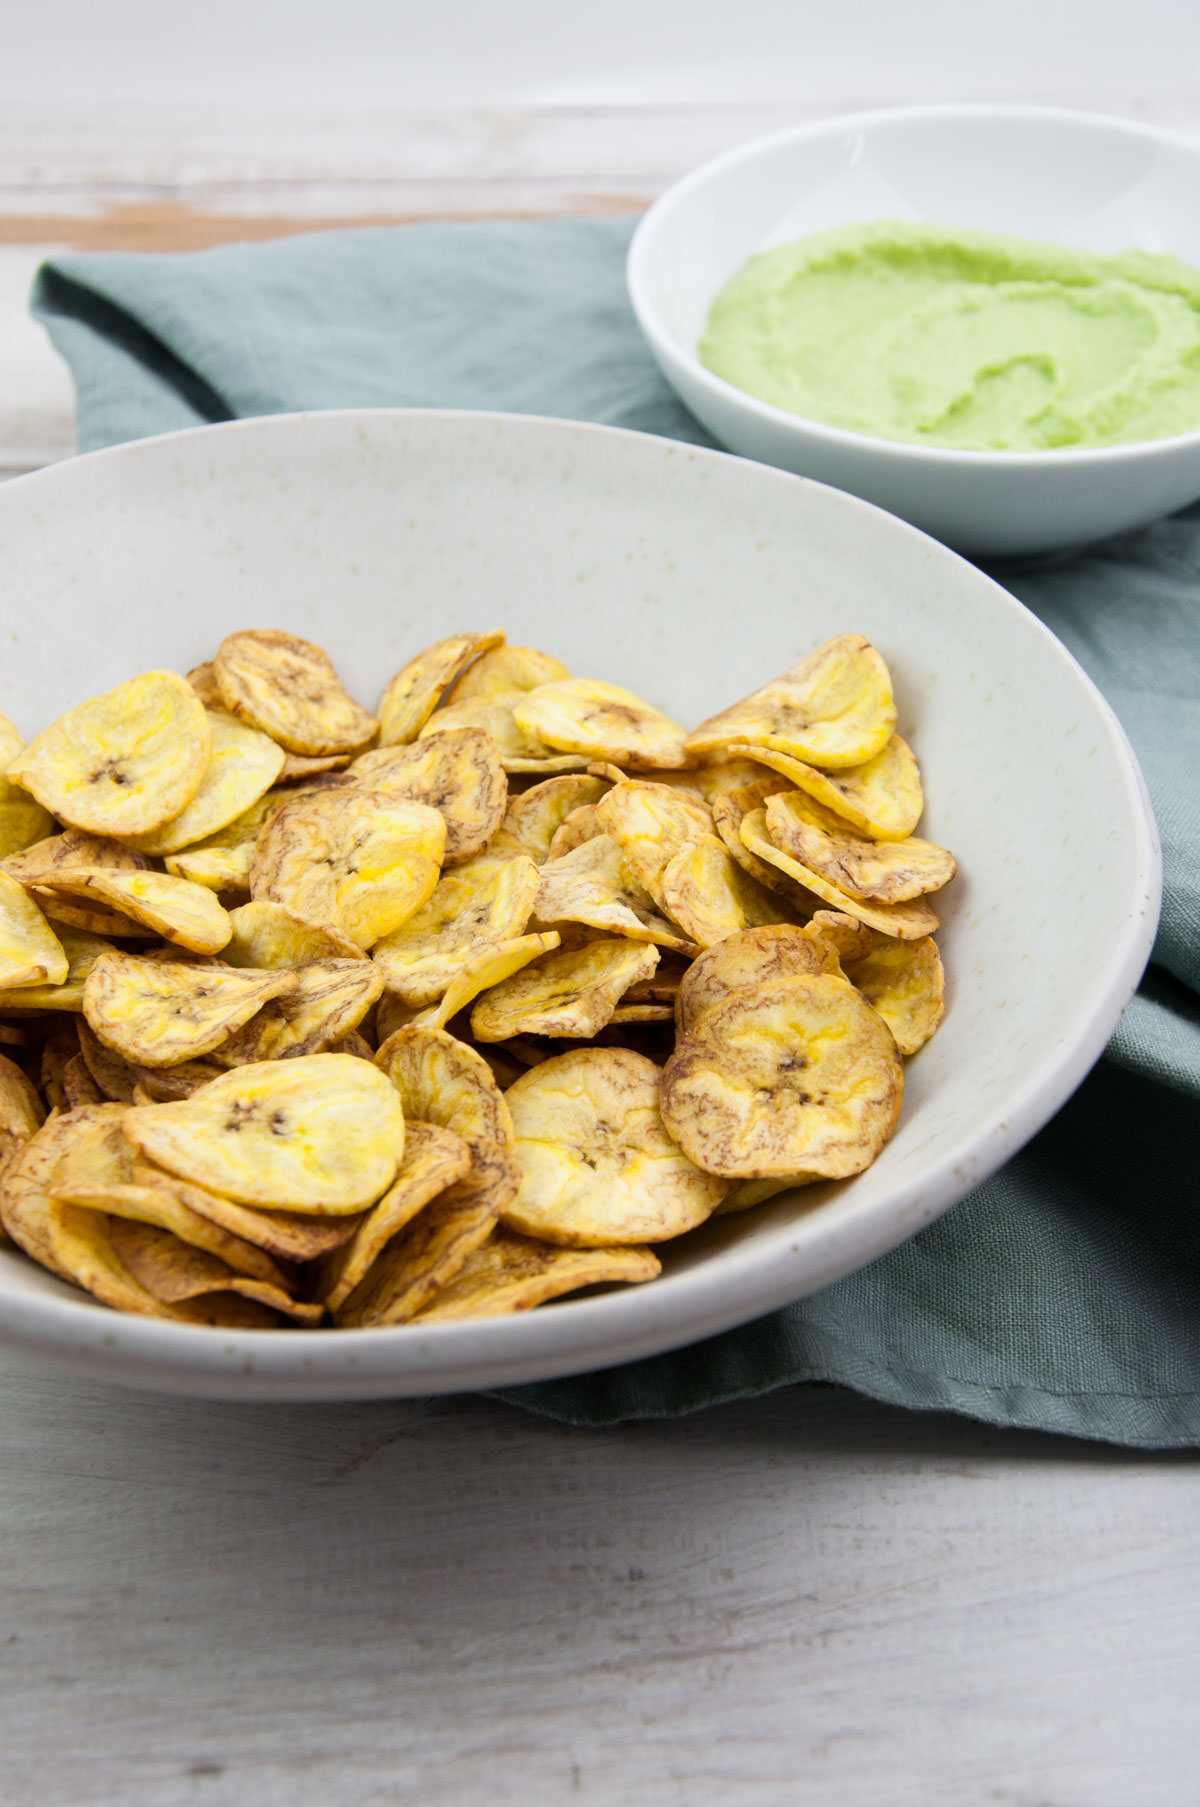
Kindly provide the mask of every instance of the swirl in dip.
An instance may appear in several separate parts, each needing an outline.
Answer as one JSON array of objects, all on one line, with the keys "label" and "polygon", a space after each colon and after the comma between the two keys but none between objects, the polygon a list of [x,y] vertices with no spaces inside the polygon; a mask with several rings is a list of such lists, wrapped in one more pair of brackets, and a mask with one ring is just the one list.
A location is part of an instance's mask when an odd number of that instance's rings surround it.
[{"label": "swirl in dip", "polygon": [[884,221],[848,225],[757,254],[719,291],[698,348],[708,369],[747,392],[792,413],[871,436],[964,449],[1025,451],[1115,445],[1166,437],[1200,429],[1200,272],[1171,257],[1133,250],[1115,256],[924,223]]}]

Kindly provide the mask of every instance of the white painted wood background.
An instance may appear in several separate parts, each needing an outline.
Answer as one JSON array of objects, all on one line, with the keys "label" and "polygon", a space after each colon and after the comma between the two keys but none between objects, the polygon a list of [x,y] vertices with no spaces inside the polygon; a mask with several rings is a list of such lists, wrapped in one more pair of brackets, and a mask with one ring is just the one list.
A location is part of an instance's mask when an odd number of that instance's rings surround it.
[{"label": "white painted wood background", "polygon": [[[578,1433],[479,1399],[305,1408],[199,1404],[69,1383],[0,1354],[0,1805],[11,1807],[359,1807],[359,1803],[821,1807],[1188,1807],[1200,1802],[1200,1544],[1195,1457],[1141,1455],[875,1406],[835,1389],[795,1389],[672,1424]],[[868,105],[966,97],[1035,100],[1140,116],[1200,137],[1200,8],[1180,0],[987,0],[865,0],[836,14],[803,0],[746,0],[736,9],[622,0],[586,12],[557,0],[445,0],[437,10],[405,0],[217,0],[186,13],[145,0],[51,0],[22,13],[0,3],[0,474],[27,469],[72,450],[70,382],[24,305],[36,263],[55,245],[171,248],[343,220],[576,212],[640,206],[704,156],[775,126]]]}]

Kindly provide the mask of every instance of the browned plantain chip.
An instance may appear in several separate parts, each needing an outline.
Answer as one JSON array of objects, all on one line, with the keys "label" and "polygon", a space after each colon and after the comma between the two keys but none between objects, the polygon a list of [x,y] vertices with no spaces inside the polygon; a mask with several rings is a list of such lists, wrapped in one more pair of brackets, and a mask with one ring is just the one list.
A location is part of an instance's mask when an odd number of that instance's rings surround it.
[{"label": "browned plantain chip", "polygon": [[892,734],[880,752],[862,765],[827,773],[787,754],[766,748],[730,747],[731,754],[747,754],[777,772],[860,833],[874,840],[904,839],[915,830],[925,803],[918,765],[910,747],[899,735]]},{"label": "browned plantain chip", "polygon": [[508,1107],[485,1061],[476,1051],[444,1031],[409,1025],[396,1031],[378,1048],[376,1066],[389,1077],[401,1100],[406,1120],[420,1119],[454,1131],[473,1145],[496,1143],[512,1146],[512,1125]]},{"label": "browned plantain chip", "polygon": [[479,728],[463,728],[428,734],[412,745],[382,747],[359,756],[351,771],[373,790],[434,808],[442,815],[446,826],[444,864],[454,866],[477,855],[488,845],[503,819],[507,803],[507,779],[493,740]]},{"label": "browned plantain chip", "polygon": [[584,807],[596,804],[610,787],[606,779],[579,773],[559,776],[545,780],[510,800],[502,825],[502,832],[513,839],[540,866],[549,858],[559,830],[573,813]]},{"label": "browned plantain chip", "polygon": [[363,958],[316,961],[290,970],[294,986],[268,1002],[250,1021],[212,1052],[218,1066],[233,1067],[256,1061],[289,1059],[323,1052],[341,1043],[360,1023],[383,990],[383,976],[369,961]]},{"label": "browned plantain chip", "polygon": [[151,871],[113,871],[102,867],[94,871],[75,871],[61,874],[54,882],[55,891],[112,906],[149,930],[190,951],[203,954],[215,954],[225,947],[231,935],[230,917],[210,890],[185,878]]},{"label": "browned plantain chip", "polygon": [[662,1081],[662,1111],[669,1133],[700,1167],[733,1178],[764,1178],[808,1172],[839,1178],[858,1173],[875,1159],[896,1126],[903,1093],[903,1067],[891,1031],[844,978],[824,973],[768,979],[751,988],[737,990],[702,1013],[667,1062]]},{"label": "browned plantain chip", "polygon": [[278,1258],[302,1262],[317,1259],[350,1239],[361,1220],[361,1213],[334,1217],[317,1217],[275,1208],[252,1208],[183,1179],[138,1154],[134,1162],[134,1180],[138,1186],[167,1189],[188,1209],[234,1236]]},{"label": "browned plantain chip", "polygon": [[411,1120],[406,1126],[405,1154],[393,1185],[361,1221],[352,1239],[322,1261],[319,1294],[330,1313],[336,1311],[357,1287],[388,1243],[423,1209],[471,1170],[473,1153],[466,1141],[446,1128]]},{"label": "browned plantain chip", "polygon": [[267,1001],[296,986],[292,972],[224,969],[128,955],[114,949],[96,961],[84,986],[83,1017],[101,1042],[130,1063],[166,1068],[209,1054],[260,1010]]},{"label": "browned plantain chip", "polygon": [[526,1034],[579,1038],[594,1036],[611,1018],[628,986],[650,977],[658,963],[658,950],[651,945],[622,938],[596,941],[581,949],[562,949],[543,956],[485,994],[475,1006],[471,1019],[472,1034],[481,1042],[498,1042]]},{"label": "browned plantain chip", "polygon": [[732,992],[754,988],[769,978],[838,970],[835,956],[831,966],[827,950],[815,943],[798,925],[781,924],[749,928],[730,935],[704,951],[691,965],[681,980],[675,1006],[677,1026],[681,1037],[686,1037],[702,1015]]},{"label": "browned plantain chip", "polygon": [[48,1116],[39,1129],[16,1151],[0,1175],[0,1221],[10,1237],[37,1263],[66,1279],[71,1276],[55,1254],[50,1241],[49,1220],[52,1202],[49,1187],[57,1165],[81,1122],[99,1121],[114,1108],[106,1105],[83,1106],[79,1111]]},{"label": "browned plantain chip", "polygon": [[653,908],[653,900],[627,867],[620,846],[612,835],[602,834],[543,866],[535,906],[536,917],[542,922],[577,921],[599,929],[684,952],[693,952],[695,944]]},{"label": "browned plantain chip", "polygon": [[402,668],[388,683],[379,704],[380,745],[384,747],[411,742],[417,735],[450,685],[481,655],[504,644],[505,634],[495,631],[490,633],[454,635],[433,644]]},{"label": "browned plantain chip", "polygon": [[565,753],[585,755],[590,759],[610,761],[631,769],[679,769],[692,763],[684,749],[685,732],[678,724],[622,687],[600,681],[569,678],[549,683],[523,694],[513,705],[513,718],[522,731]]},{"label": "browned plantain chip", "polygon": [[705,834],[683,848],[668,863],[659,877],[658,891],[667,914],[701,948],[710,947],[727,936],[748,927],[789,921],[782,899],[749,875],[715,836]]},{"label": "browned plantain chip", "polygon": [[318,1323],[324,1314],[321,1304],[298,1301],[278,1283],[245,1276],[233,1269],[211,1251],[197,1248],[166,1228],[110,1214],[107,1227],[111,1248],[127,1272],[153,1297],[170,1306],[215,1293],[228,1293],[255,1301],[273,1311],[302,1323]]},{"label": "browned plantain chip", "polygon": [[225,637],[213,661],[213,672],[227,710],[264,733],[288,752],[308,757],[352,752],[366,745],[376,732],[377,721],[351,698],[340,682],[328,655],[317,645],[278,630],[245,630]]},{"label": "browned plantain chip", "polygon": [[768,797],[765,806],[766,829],[776,846],[853,897],[897,904],[939,889],[954,876],[955,862],[949,851],[931,842],[913,837],[883,842],[860,836],[805,794],[796,790]]},{"label": "browned plantain chip", "polygon": [[918,939],[935,931],[939,921],[924,897],[893,904],[872,902],[854,897],[777,847],[766,831],[765,811],[757,810],[744,817],[740,827],[740,836],[749,851],[765,862],[776,867],[799,885],[804,886],[833,910],[856,918],[880,933],[902,939]]}]

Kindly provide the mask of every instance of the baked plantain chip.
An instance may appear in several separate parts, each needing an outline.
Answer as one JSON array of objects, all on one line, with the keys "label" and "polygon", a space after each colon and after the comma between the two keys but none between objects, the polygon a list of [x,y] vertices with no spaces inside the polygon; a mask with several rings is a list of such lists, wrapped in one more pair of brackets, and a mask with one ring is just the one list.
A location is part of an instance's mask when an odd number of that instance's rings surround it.
[{"label": "baked plantain chip", "polygon": [[580,773],[550,778],[534,785],[522,794],[510,799],[500,831],[524,851],[540,866],[549,858],[559,831],[573,814],[597,803],[609,788],[607,779]]},{"label": "baked plantain chip", "polygon": [[268,1000],[295,986],[291,971],[237,970],[133,956],[114,949],[96,959],[83,988],[83,1016],[99,1040],[129,1063],[168,1068],[209,1054],[255,1015]]},{"label": "baked plantain chip", "polygon": [[671,858],[660,876],[658,888],[665,911],[700,948],[708,948],[743,928],[790,920],[782,899],[749,875],[714,835],[703,834]]},{"label": "baked plantain chip", "polygon": [[888,669],[877,651],[861,635],[839,634],[764,687],[705,722],[687,737],[687,750],[694,756],[760,747],[786,753],[809,764],[830,769],[859,766],[881,751],[895,727],[896,712]]},{"label": "baked plantain chip", "polygon": [[22,885],[8,874],[0,871],[0,987],[60,986],[67,980],[70,962],[65,950],[41,911]]},{"label": "baked plantain chip", "polygon": [[944,972],[937,946],[931,938],[900,942],[878,937],[865,957],[846,963],[845,975],[882,1017],[893,1034],[902,1055],[912,1056],[928,1041],[941,1022],[944,1012]]},{"label": "baked plantain chip", "polygon": [[610,1021],[621,999],[631,985],[650,977],[659,963],[659,951],[651,945],[623,938],[596,941],[581,949],[564,949],[548,953],[490,990],[475,1006],[471,1019],[471,1032],[478,1040],[491,1043],[529,1034],[574,1038],[592,1037]]},{"label": "baked plantain chip", "polygon": [[685,732],[679,725],[626,689],[601,681],[570,678],[549,683],[523,694],[513,705],[513,716],[519,729],[563,753],[584,755],[593,760],[611,761],[623,767],[674,769],[692,764],[684,750]]},{"label": "baked plantain chip", "polygon": [[411,1007],[420,1008],[440,1000],[459,975],[464,963],[488,947],[523,934],[539,887],[538,869],[529,856],[485,853],[442,875],[427,902],[399,928],[377,942],[371,954],[390,991]]},{"label": "baked plantain chip", "polygon": [[511,696],[515,693],[532,690],[546,683],[568,678],[572,675],[560,661],[536,649],[516,645],[502,644],[485,651],[473,661],[445,694],[445,704],[452,705],[479,697]]},{"label": "baked plantain chip", "polygon": [[576,922],[683,952],[694,952],[695,944],[655,910],[651,896],[628,869],[619,843],[609,834],[600,834],[542,867],[534,909],[538,920],[545,923]]},{"label": "baked plantain chip", "polygon": [[342,685],[326,652],[315,644],[279,630],[244,630],[225,637],[213,661],[213,674],[227,710],[292,753],[310,758],[356,751],[374,738],[377,720],[351,698]]},{"label": "baked plantain chip", "polygon": [[902,939],[918,939],[935,931],[939,921],[924,897],[893,904],[873,902],[854,897],[777,847],[766,831],[765,811],[757,810],[746,816],[739,827],[741,839],[751,853],[781,871],[799,885],[805,887],[833,910],[856,918],[880,933]]},{"label": "baked plantain chip", "polygon": [[766,980],[778,977],[840,970],[837,963],[797,925],[781,924],[748,928],[732,934],[706,949],[688,968],[681,981],[675,1003],[676,1022],[680,1036],[685,1038],[706,1011],[735,991],[754,989]]},{"label": "baked plantain chip", "polygon": [[954,856],[937,844],[918,838],[880,842],[856,834],[803,792],[791,791],[768,797],[765,806],[766,831],[780,849],[853,897],[895,904],[940,889],[955,875]]},{"label": "baked plantain chip", "polygon": [[378,708],[380,746],[385,747],[407,743],[414,740],[445,692],[480,655],[504,645],[505,636],[501,631],[480,634],[461,634],[450,636],[426,648],[396,674],[386,686]]},{"label": "baked plantain chip", "polygon": [[596,1284],[645,1282],[661,1273],[661,1262],[650,1248],[634,1246],[578,1249],[552,1245],[500,1227],[467,1259],[455,1277],[442,1285],[431,1302],[416,1317],[420,1324],[506,1315],[528,1310],[573,1291]]},{"label": "baked plantain chip", "polygon": [[910,747],[898,734],[892,734],[880,752],[862,765],[826,773],[787,754],[765,748],[730,747],[731,754],[749,754],[784,777],[859,832],[875,841],[903,840],[915,830],[925,803],[918,765]]},{"label": "baked plantain chip", "polygon": [[166,824],[150,833],[129,838],[132,846],[146,855],[162,855],[188,848],[224,828],[239,817],[270,789],[280,775],[286,758],[282,750],[271,738],[221,710],[208,710],[207,717],[210,739],[209,761],[198,789],[181,812]]},{"label": "baked plantain chip", "polygon": [[244,1026],[213,1050],[213,1059],[220,1067],[234,1067],[258,1061],[293,1059],[334,1049],[359,1025],[383,991],[383,976],[368,959],[358,958],[315,961],[288,970],[292,985],[268,1001]]},{"label": "baked plantain chip", "polygon": [[404,1155],[397,1176],[383,1196],[362,1219],[351,1239],[323,1260],[320,1277],[319,1294],[330,1313],[337,1310],[359,1284],[392,1238],[403,1230],[417,1214],[471,1170],[472,1150],[463,1138],[442,1127],[418,1121],[407,1122]]},{"label": "baked plantain chip", "polygon": [[719,1178],[704,1172],[671,1140],[659,1111],[659,1069],[652,1061],[625,1048],[589,1047],[557,1056],[529,1070],[506,1094],[513,1121],[519,1180],[518,1193],[502,1214],[505,1225],[522,1233],[565,1246],[590,1247],[661,1241],[685,1233],[710,1216],[727,1188]]},{"label": "baked plantain chip", "polygon": [[508,1107],[486,1062],[476,1051],[444,1031],[409,1025],[394,1032],[378,1049],[375,1065],[390,1079],[401,1100],[405,1118],[424,1121],[453,1130],[472,1145],[496,1143],[511,1147],[513,1131]]},{"label": "baked plantain chip", "polygon": [[446,824],[444,864],[455,866],[480,853],[491,840],[504,817],[507,803],[507,779],[492,737],[476,727],[432,732],[414,744],[374,749],[357,758],[351,774],[375,790],[437,809]]}]

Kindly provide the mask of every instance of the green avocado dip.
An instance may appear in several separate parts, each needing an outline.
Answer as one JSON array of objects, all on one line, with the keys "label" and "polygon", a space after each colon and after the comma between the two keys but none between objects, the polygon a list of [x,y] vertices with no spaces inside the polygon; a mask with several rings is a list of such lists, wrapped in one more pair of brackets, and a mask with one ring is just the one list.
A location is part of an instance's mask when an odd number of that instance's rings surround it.
[{"label": "green avocado dip", "polygon": [[1114,257],[968,230],[905,222],[851,224],[766,251],[750,260],[717,295],[698,349],[703,364],[732,384],[791,413],[870,436],[963,449],[1024,451],[1128,444],[1200,429],[1200,272],[1170,257],[1132,250]]}]

